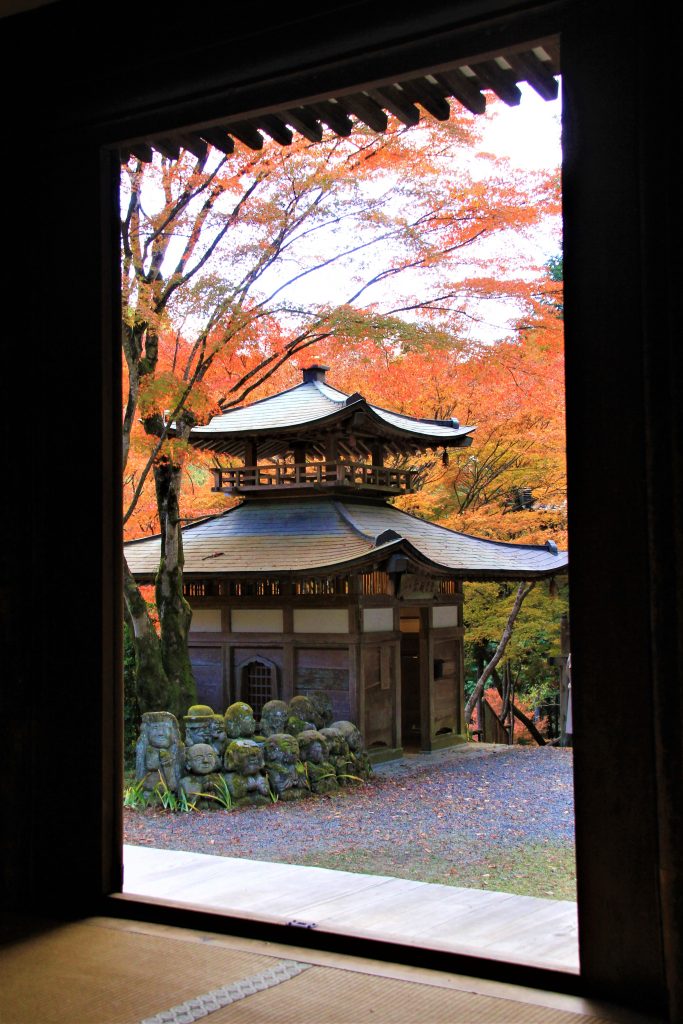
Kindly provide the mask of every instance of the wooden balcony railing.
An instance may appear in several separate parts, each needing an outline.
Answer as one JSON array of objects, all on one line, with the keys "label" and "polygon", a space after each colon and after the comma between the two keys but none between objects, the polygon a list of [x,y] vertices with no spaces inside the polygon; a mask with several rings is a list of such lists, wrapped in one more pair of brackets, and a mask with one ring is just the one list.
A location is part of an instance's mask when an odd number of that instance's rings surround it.
[{"label": "wooden balcony railing", "polygon": [[212,490],[230,493],[252,492],[258,490],[283,490],[291,488],[329,488],[338,487],[378,491],[395,494],[412,493],[420,489],[424,480],[425,471],[421,469],[396,469],[368,464],[337,461],[333,462],[289,463],[267,463],[259,465],[220,469],[212,469],[214,484]]}]

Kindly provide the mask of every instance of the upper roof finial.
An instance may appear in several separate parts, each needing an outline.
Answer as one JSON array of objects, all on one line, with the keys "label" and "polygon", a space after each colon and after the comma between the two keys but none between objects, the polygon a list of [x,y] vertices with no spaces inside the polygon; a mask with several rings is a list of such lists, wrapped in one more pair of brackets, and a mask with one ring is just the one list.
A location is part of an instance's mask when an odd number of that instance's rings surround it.
[{"label": "upper roof finial", "polygon": [[331,367],[317,363],[316,363],[302,369],[303,381],[305,383],[317,381],[325,382],[325,374]]}]

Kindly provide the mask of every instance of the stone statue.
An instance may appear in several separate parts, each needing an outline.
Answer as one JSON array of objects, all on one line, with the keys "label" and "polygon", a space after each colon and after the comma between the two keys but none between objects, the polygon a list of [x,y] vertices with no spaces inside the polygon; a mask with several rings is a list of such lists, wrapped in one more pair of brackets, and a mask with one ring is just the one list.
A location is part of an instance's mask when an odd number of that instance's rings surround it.
[{"label": "stone statue", "polygon": [[177,720],[171,712],[143,712],[140,733],[136,746],[136,779],[142,782],[144,791],[152,792],[159,783],[163,784],[172,792],[177,792],[181,772],[184,749]]},{"label": "stone statue", "polygon": [[263,737],[267,737],[276,733],[284,732],[288,717],[288,708],[286,703],[280,700],[271,700],[264,704],[261,714],[261,718],[259,728],[260,733]]},{"label": "stone statue", "polygon": [[268,780],[264,772],[264,755],[260,745],[252,740],[239,737],[228,744],[224,758],[225,773],[223,777],[236,806],[267,804],[271,801]]},{"label": "stone statue", "polygon": [[225,731],[225,727],[224,716],[220,714],[213,714],[214,721],[212,746],[213,745],[222,760],[227,744],[227,737]]},{"label": "stone statue", "polygon": [[364,749],[363,738],[358,728],[350,721],[340,720],[332,723],[332,727],[341,732],[349,747],[351,761],[353,765],[353,774],[362,779],[367,779],[372,773],[372,768],[367,754]]},{"label": "stone statue", "polygon": [[212,799],[201,799],[206,794],[212,794],[215,790],[216,783],[220,777],[220,758],[213,746],[208,743],[198,742],[185,748],[185,766],[188,773],[180,779],[179,790],[184,793],[189,803],[202,804],[213,803]]},{"label": "stone statue", "polygon": [[185,742],[187,747],[200,743],[209,743],[222,759],[227,743],[223,716],[215,714],[212,708],[206,705],[194,705],[188,709],[187,715],[183,718],[185,729]]},{"label": "stone statue", "polygon": [[265,765],[272,792],[282,801],[291,801],[306,797],[311,793],[308,786],[306,770],[300,759],[299,743],[290,733],[275,733],[266,739],[264,749]]},{"label": "stone statue", "polygon": [[300,733],[297,738],[299,744],[301,760],[305,763],[307,771],[309,784],[312,792],[321,794],[333,792],[338,788],[338,784],[335,769],[329,760],[329,749],[325,738],[318,730],[307,730]]},{"label": "stone statue", "polygon": [[314,730],[318,728],[319,716],[313,704],[309,698],[303,695],[297,695],[289,702],[288,711],[287,727],[286,731],[296,736],[301,732],[307,730]]},{"label": "stone statue", "polygon": [[229,706],[225,713],[224,717],[225,733],[228,741],[241,738],[251,738],[257,730],[252,708],[246,702],[238,701]]},{"label": "stone statue", "polygon": [[313,691],[308,695],[309,699],[313,706],[317,716],[317,728],[320,730],[330,726],[334,718],[332,702],[328,694],[324,691]]},{"label": "stone statue", "polygon": [[354,784],[361,780],[354,775],[354,765],[351,759],[349,747],[342,732],[336,728],[329,727],[319,730],[327,742],[329,751],[328,760],[335,770],[338,784],[342,786]]}]

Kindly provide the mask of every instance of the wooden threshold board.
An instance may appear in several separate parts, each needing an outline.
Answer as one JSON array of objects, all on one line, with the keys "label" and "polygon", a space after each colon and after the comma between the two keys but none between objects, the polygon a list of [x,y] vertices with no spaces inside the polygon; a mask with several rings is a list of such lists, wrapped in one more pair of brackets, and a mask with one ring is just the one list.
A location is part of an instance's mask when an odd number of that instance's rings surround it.
[{"label": "wooden threshold board", "polygon": [[538,967],[577,973],[579,965],[576,903],[433,884],[390,877],[143,847],[124,846],[124,894],[288,924],[292,922],[306,927],[458,953],[482,956]]}]

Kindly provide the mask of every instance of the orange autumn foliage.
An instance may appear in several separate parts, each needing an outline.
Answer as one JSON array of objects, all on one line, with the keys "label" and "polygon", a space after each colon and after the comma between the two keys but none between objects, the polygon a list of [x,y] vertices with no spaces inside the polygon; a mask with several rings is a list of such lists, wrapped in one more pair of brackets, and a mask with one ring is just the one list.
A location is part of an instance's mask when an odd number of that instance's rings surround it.
[{"label": "orange autumn foliage", "polygon": [[[124,278],[125,322],[147,324],[156,345],[152,372],[141,375],[126,471],[125,501],[128,508],[156,443],[139,421],[166,418],[178,405],[197,422],[205,422],[222,407],[259,399],[300,382],[300,367],[318,358],[331,363],[330,383],[349,392],[360,390],[372,402],[416,416],[458,418],[478,425],[474,446],[441,465],[435,456],[424,491],[400,501],[410,510],[487,537],[512,528],[514,516],[499,501],[505,487],[532,486],[549,519],[556,519],[563,479],[561,432],[561,329],[556,340],[538,296],[538,272],[510,248],[481,248],[480,241],[519,236],[559,212],[559,183],[555,174],[518,174],[503,162],[475,153],[477,123],[461,109],[446,126],[429,121],[409,133],[397,123],[381,138],[361,128],[347,140],[331,139],[313,148],[301,139],[285,150],[268,142],[259,154],[240,147],[216,169],[203,166],[186,152],[177,163],[159,159],[147,169],[132,161],[124,173]],[[188,520],[226,508],[226,497],[210,493],[212,458],[168,439],[161,448],[183,467],[181,513]],[[527,321],[509,340],[486,347],[473,339],[469,326],[481,300],[491,296],[515,301]],[[125,527],[128,538],[158,531],[152,479],[141,490]],[[343,278],[347,290],[340,303],[301,292],[299,278],[311,282],[328,261],[335,266],[334,286]],[[486,488],[476,478],[473,459],[503,458],[511,461]],[[512,531],[524,538],[546,530],[542,517],[533,528],[528,513]],[[153,251],[163,275],[139,274],[139,265]],[[205,206],[183,205],[182,196],[202,193]],[[137,189],[148,197],[147,206],[126,205]],[[330,224],[342,242],[330,251]],[[293,258],[304,236],[307,242],[294,267]],[[480,177],[478,163],[488,162],[489,176]]]}]

